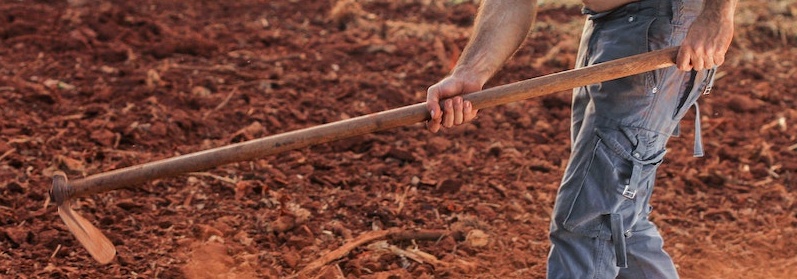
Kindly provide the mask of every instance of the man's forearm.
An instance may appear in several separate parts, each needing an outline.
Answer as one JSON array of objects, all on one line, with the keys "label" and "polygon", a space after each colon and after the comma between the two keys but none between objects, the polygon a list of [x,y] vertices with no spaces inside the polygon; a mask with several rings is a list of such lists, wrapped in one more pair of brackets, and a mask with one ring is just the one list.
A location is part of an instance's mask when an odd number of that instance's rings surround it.
[{"label": "man's forearm", "polygon": [[701,16],[711,16],[716,19],[721,20],[733,20],[734,13],[738,0],[705,0],[704,7]]},{"label": "man's forearm", "polygon": [[482,83],[486,82],[517,49],[523,41],[528,33],[536,15],[536,0],[486,0],[482,2],[471,39],[466,47],[453,72],[468,71],[468,75],[475,75]]}]

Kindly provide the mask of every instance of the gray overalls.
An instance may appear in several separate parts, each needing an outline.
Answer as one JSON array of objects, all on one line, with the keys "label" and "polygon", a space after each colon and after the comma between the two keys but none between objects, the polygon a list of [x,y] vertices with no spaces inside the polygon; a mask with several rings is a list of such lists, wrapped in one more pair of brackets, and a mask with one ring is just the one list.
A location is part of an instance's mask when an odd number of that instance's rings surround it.
[{"label": "gray overalls", "polygon": [[[703,93],[707,93],[712,85],[714,70],[684,72],[672,67],[652,72],[578,88],[573,91],[572,118],[572,153],[558,192],[551,225],[550,238],[552,245],[548,260],[548,278],[678,278],[672,258],[662,249],[663,241],[656,227],[647,219],[652,209],[649,203],[654,184],[655,173],[665,154],[665,145],[669,138],[677,133],[679,121]],[[684,39],[690,25],[702,9],[702,0],[641,0],[605,13],[588,13],[588,18],[584,28],[576,65],[585,66],[677,45]],[[701,156],[699,113],[696,118],[695,155]]]}]

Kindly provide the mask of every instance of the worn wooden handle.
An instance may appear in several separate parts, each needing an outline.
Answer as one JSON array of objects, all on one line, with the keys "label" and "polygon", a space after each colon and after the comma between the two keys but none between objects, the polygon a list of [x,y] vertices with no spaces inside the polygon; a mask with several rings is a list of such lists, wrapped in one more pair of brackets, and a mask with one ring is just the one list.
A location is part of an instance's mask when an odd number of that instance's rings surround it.
[{"label": "worn wooden handle", "polygon": [[663,49],[580,68],[565,71],[492,88],[466,95],[462,98],[471,101],[475,109],[490,107],[545,95],[583,86],[616,79],[668,67],[675,65],[675,59],[678,52],[678,47]]},{"label": "worn wooden handle", "polygon": [[[154,179],[207,169],[230,163],[244,161],[314,145],[421,122],[429,119],[429,113],[424,102],[403,107],[344,120],[211,149],[101,173],[70,181],[65,193],[58,200],[68,199],[121,188],[145,182]],[[462,97],[472,102],[474,109],[485,108],[554,93],[578,87],[628,76],[663,68],[673,66],[678,48],[672,47],[577,69],[570,70],[500,86],[468,94]]]}]

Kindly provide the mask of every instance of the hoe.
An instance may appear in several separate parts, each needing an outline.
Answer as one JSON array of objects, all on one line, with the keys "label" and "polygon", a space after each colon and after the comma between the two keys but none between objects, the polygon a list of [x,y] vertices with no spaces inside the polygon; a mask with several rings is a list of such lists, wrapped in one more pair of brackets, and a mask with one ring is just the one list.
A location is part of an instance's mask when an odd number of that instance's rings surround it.
[{"label": "hoe", "polygon": [[[116,254],[116,249],[108,238],[93,225],[71,208],[71,201],[76,198],[144,183],[150,180],[204,170],[235,162],[245,161],[292,150],[412,124],[430,119],[425,102],[394,109],[243,142],[105,172],[70,181],[62,171],[54,174],[50,197],[58,206],[58,214],[65,223],[68,229],[87,250],[94,259],[103,264],[111,262]],[[465,95],[463,98],[472,102],[474,109],[486,108],[559,92],[578,87],[673,66],[679,47],[671,47],[577,69],[570,70],[495,87]]]}]

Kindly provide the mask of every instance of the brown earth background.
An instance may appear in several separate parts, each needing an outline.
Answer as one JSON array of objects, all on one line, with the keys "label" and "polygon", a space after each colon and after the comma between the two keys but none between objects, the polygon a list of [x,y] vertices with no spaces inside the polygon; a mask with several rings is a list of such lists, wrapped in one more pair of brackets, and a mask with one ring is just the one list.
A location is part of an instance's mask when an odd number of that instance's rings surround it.
[{"label": "brown earth background", "polygon": [[[65,228],[48,196],[53,171],[63,170],[73,179],[124,167],[422,102],[427,87],[446,75],[466,43],[478,4],[473,1],[406,0],[156,1],[0,1],[0,277],[9,278],[536,278],[544,277],[549,218],[557,186],[569,153],[569,92],[486,109],[473,124],[435,134],[424,131],[422,123],[147,183],[79,199],[73,207],[107,234],[118,250],[118,256],[107,266],[96,263]],[[700,100],[706,157],[692,158],[694,111],[686,116],[680,137],[671,139],[668,157],[658,174],[653,217],[665,238],[665,244],[684,278],[795,278],[797,271],[797,47],[797,2],[752,0],[739,3],[735,41],[711,94]],[[487,87],[570,69],[583,20],[576,5],[544,0],[535,28],[519,51]],[[406,233],[445,232],[433,240],[380,239],[354,246],[349,253],[312,273],[298,274],[310,263],[372,231],[392,229]]]}]

